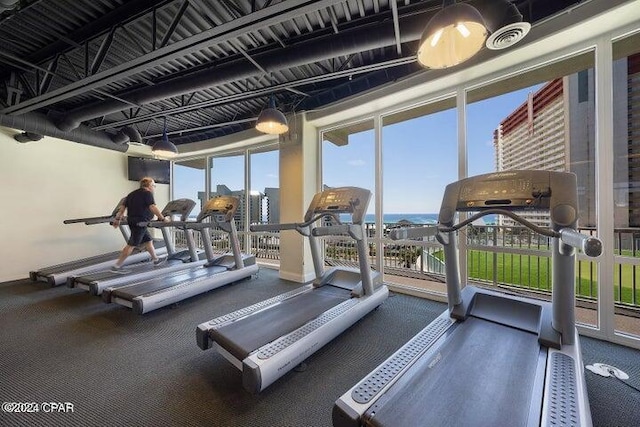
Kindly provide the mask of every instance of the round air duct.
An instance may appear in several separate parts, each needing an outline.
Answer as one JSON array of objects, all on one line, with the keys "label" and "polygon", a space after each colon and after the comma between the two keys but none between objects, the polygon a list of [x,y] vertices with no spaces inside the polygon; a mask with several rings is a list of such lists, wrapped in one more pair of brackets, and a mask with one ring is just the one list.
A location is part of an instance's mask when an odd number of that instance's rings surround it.
[{"label": "round air duct", "polygon": [[506,25],[500,28],[489,36],[486,41],[486,47],[491,50],[500,50],[512,46],[520,41],[527,35],[531,28],[530,22],[518,22]]},{"label": "round air duct", "polygon": [[531,28],[531,24],[523,21],[523,16],[514,4],[507,0],[480,0],[476,4],[484,19],[491,34],[486,40],[485,45],[489,50],[500,50],[512,46],[521,40],[527,35]]}]

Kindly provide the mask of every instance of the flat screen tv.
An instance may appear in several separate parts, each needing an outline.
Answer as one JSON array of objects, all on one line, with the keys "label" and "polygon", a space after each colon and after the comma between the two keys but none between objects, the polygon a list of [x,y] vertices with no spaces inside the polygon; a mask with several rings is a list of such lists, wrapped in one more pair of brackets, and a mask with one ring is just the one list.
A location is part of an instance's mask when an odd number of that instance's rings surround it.
[{"label": "flat screen tv", "polygon": [[152,177],[156,183],[165,184],[170,184],[170,162],[166,160],[161,160],[146,158],[134,157],[128,156],[128,179],[132,181],[138,181],[145,177]]}]

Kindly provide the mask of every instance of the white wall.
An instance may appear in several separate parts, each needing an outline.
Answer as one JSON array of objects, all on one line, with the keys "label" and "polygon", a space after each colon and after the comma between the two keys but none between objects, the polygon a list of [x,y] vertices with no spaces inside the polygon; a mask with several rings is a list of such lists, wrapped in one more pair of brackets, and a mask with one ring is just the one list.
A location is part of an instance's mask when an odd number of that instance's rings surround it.
[{"label": "white wall", "polygon": [[[64,219],[109,215],[122,197],[139,185],[127,179],[127,154],[68,141],[47,137],[40,141],[21,144],[12,138],[16,131],[0,127],[0,197],[3,215],[0,225],[0,235],[3,240],[0,250],[0,282],[28,277],[29,271],[39,268],[105,252],[119,249],[125,244],[120,232],[106,224],[87,226],[83,224],[63,224]],[[169,185],[158,185],[156,192],[156,202],[161,209],[168,201]]]}]

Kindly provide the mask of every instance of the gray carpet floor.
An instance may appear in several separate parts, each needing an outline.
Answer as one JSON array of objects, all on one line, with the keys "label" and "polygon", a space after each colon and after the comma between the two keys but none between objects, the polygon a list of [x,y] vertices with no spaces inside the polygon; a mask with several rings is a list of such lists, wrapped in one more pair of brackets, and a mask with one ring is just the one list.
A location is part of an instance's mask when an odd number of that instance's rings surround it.
[{"label": "gray carpet floor", "polygon": [[[331,425],[331,411],[334,401],[444,310],[445,305],[395,293],[380,307],[309,358],[306,371],[288,373],[260,394],[254,396],[242,389],[240,372],[214,350],[202,351],[196,345],[195,328],[200,323],[300,286],[280,279],[276,271],[261,268],[259,277],[215,290],[168,307],[140,316],[119,305],[107,304],[83,291],[22,280],[0,284],[0,402],[34,402],[39,404],[39,413],[0,413],[0,426],[301,426],[322,427]],[[587,371],[587,383],[595,426],[640,426],[640,393],[616,379],[599,377]],[[583,337],[582,344],[585,363],[605,362],[626,371],[631,377],[627,383],[640,388],[640,351]],[[47,402],[71,403],[74,412],[49,412],[56,407]]]}]

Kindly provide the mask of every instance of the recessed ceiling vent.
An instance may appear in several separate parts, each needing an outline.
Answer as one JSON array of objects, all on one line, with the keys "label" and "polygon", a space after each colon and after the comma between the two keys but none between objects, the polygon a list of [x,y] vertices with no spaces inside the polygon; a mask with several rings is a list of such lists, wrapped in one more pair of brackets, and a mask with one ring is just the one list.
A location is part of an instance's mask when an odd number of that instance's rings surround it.
[{"label": "recessed ceiling vent", "polygon": [[486,47],[491,50],[501,50],[512,46],[520,41],[527,35],[531,28],[531,24],[527,22],[516,22],[502,27],[493,32],[486,40]]}]

